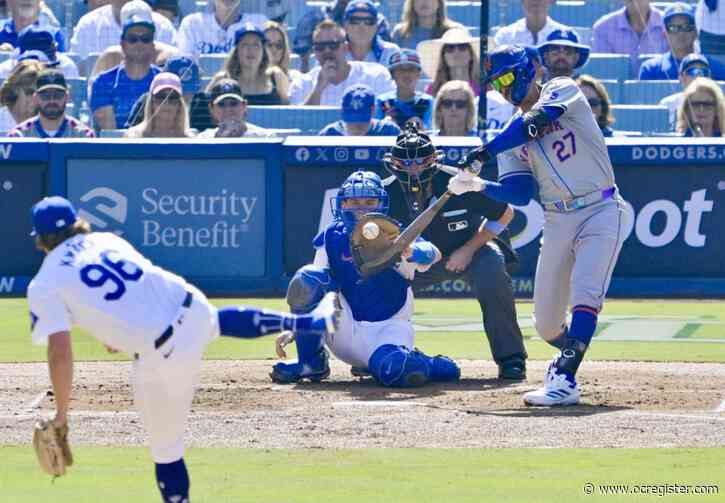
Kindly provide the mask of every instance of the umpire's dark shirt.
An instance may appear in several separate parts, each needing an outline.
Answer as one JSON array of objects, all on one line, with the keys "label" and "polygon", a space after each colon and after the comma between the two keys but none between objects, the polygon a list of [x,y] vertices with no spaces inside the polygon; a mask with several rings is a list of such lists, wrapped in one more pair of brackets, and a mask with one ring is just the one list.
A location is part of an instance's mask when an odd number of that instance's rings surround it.
[{"label": "umpire's dark shirt", "polygon": [[[459,196],[452,196],[439,212],[422,235],[437,246],[444,257],[449,256],[456,250],[470,240],[478,231],[483,219],[498,220],[506,212],[507,204],[496,201],[480,193],[466,193]],[[409,208],[401,184],[396,180],[386,188],[390,198],[390,216],[406,226],[416,217]],[[435,197],[439,197],[446,192],[448,181],[451,176],[439,171],[433,177],[432,193]],[[515,261],[515,256],[511,250],[509,237],[507,229],[500,235],[498,239],[505,254],[507,262]]]}]

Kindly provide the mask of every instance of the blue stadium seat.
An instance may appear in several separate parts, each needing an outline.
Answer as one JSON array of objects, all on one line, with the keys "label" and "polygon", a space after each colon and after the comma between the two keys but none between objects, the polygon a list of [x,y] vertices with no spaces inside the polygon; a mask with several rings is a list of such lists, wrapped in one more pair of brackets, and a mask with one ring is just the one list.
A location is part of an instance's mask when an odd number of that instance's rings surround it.
[{"label": "blue stadium seat", "polygon": [[630,59],[628,55],[618,54],[592,54],[587,63],[580,71],[580,73],[586,73],[600,79],[614,79],[623,81],[629,76],[630,68]]},{"label": "blue stadium seat", "polygon": [[267,128],[292,128],[301,130],[305,134],[316,134],[325,126],[341,118],[341,110],[337,107],[312,107],[290,106],[249,106],[247,120],[256,125]]},{"label": "blue stadium seat", "polygon": [[609,96],[611,104],[621,103],[621,96],[621,85],[619,81],[615,79],[599,79],[605,87]]},{"label": "blue stadium seat", "polygon": [[622,100],[622,104],[636,104],[657,105],[662,98],[681,91],[681,86],[680,82],[676,80],[668,81],[650,81],[628,80],[623,83]]},{"label": "blue stadium seat", "polygon": [[70,88],[71,100],[74,104],[77,110],[81,108],[83,101],[87,101],[88,97],[87,95],[88,91],[88,83],[86,78],[81,77],[79,78],[67,78],[66,80]]},{"label": "blue stadium seat", "polygon": [[199,66],[204,75],[212,76],[223,69],[225,59],[227,58],[227,54],[207,54],[199,56]]},{"label": "blue stadium seat", "polygon": [[[481,2],[462,1],[448,1],[446,4],[449,18],[462,24],[465,26],[480,24],[480,16]],[[492,21],[491,20],[490,25],[498,24]]]},{"label": "blue stadium seat", "polygon": [[[573,26],[592,26],[597,19],[606,14],[622,7],[622,0],[558,0],[551,10],[550,15],[554,20]],[[491,25],[507,25],[523,17],[522,0],[499,0],[491,3],[492,7],[490,11]],[[570,23],[564,22],[566,18]]]},{"label": "blue stadium seat", "polygon": [[577,26],[573,28],[576,31],[580,38],[580,43],[585,44],[583,45],[591,46],[592,34],[592,27],[587,27]]},{"label": "blue stadium seat", "polygon": [[647,105],[613,105],[612,110],[616,120],[613,127],[620,130],[641,131],[646,134],[652,132],[665,132],[669,131],[669,113],[667,108],[663,106]]}]

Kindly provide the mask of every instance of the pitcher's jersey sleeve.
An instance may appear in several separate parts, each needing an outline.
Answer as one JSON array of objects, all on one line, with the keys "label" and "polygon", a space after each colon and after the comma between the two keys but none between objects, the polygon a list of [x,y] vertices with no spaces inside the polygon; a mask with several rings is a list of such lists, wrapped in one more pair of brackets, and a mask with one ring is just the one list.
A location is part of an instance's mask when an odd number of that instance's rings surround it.
[{"label": "pitcher's jersey sleeve", "polygon": [[59,294],[53,287],[46,283],[34,280],[30,284],[27,293],[30,311],[32,343],[37,345],[46,344],[49,336],[57,332],[70,331],[72,323],[70,313]]}]

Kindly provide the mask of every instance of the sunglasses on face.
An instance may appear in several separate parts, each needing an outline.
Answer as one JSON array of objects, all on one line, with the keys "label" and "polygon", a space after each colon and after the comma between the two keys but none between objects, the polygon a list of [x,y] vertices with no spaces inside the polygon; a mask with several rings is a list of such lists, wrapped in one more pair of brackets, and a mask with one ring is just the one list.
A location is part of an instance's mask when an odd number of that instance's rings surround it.
[{"label": "sunglasses on face", "polygon": [[163,92],[153,95],[153,99],[158,102],[172,102],[176,103],[181,99],[177,92],[171,92],[163,93]]},{"label": "sunglasses on face", "polygon": [[376,25],[376,20],[371,17],[365,17],[353,16],[346,21],[351,25],[364,25],[370,27]]},{"label": "sunglasses on face", "polygon": [[149,44],[153,42],[154,38],[152,34],[138,35],[131,34],[124,37],[124,41],[129,44],[134,44],[138,43]]},{"label": "sunglasses on face", "polygon": [[325,50],[329,50],[333,51],[338,50],[341,46],[343,42],[340,40],[335,41],[317,42],[313,42],[313,48],[315,52],[324,52]]},{"label": "sunglasses on face", "polygon": [[470,44],[466,43],[462,43],[458,44],[445,44],[444,47],[444,51],[447,52],[464,51],[469,49],[470,48]]},{"label": "sunglasses on face", "polygon": [[236,99],[232,98],[226,98],[220,101],[214,104],[218,107],[221,108],[236,108],[241,106],[242,102]]},{"label": "sunglasses on face", "polygon": [[715,108],[716,104],[714,101],[692,101],[691,100],[690,105],[693,109],[696,109],[711,110]]},{"label": "sunglasses on face", "polygon": [[449,109],[454,107],[458,109],[466,109],[469,101],[462,99],[458,100],[452,99],[441,99],[441,107]]},{"label": "sunglasses on face", "polygon": [[573,55],[578,53],[577,49],[573,47],[565,46],[554,45],[547,49],[546,53],[554,52],[555,53],[562,52],[568,55]]},{"label": "sunglasses on face", "polygon": [[592,98],[587,100],[591,108],[596,108],[601,106],[602,105],[602,101],[600,99],[596,98]]},{"label": "sunglasses on face", "polygon": [[689,24],[671,24],[666,27],[666,30],[670,33],[687,33],[695,31],[695,25],[687,23]]},{"label": "sunglasses on face", "polygon": [[50,89],[46,90],[38,91],[37,94],[40,100],[45,101],[56,101],[64,99],[66,95],[65,91],[58,89]]},{"label": "sunglasses on face", "polygon": [[270,48],[278,50],[284,50],[285,46],[284,42],[269,42],[269,40],[266,44],[267,47]]},{"label": "sunglasses on face", "polygon": [[499,76],[492,80],[491,79],[491,84],[494,89],[499,92],[513,84],[515,80],[514,72],[508,72]]},{"label": "sunglasses on face", "polygon": [[702,67],[690,67],[683,72],[690,77],[705,77],[710,78],[711,74],[710,69]]}]

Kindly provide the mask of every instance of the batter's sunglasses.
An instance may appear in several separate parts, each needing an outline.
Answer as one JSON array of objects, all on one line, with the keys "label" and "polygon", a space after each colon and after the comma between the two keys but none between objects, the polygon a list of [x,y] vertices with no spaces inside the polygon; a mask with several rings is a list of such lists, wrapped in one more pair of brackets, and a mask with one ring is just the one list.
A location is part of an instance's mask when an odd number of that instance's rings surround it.
[{"label": "batter's sunglasses", "polygon": [[504,89],[512,85],[515,80],[515,76],[513,72],[509,71],[491,80],[490,82],[492,86],[496,91],[500,92]]}]

